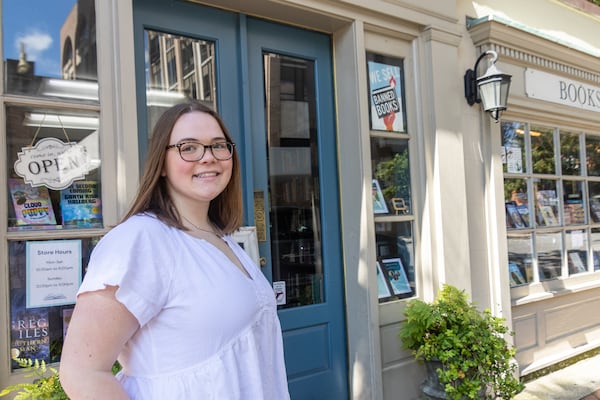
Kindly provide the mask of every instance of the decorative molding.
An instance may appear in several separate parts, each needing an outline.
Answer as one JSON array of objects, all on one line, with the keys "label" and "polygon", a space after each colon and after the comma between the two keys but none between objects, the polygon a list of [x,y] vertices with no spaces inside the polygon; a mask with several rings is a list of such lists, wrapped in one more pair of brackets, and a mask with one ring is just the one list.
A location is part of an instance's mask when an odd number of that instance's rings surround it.
[{"label": "decorative molding", "polygon": [[492,19],[470,25],[468,31],[476,47],[481,52],[489,49],[497,52],[502,59],[509,59],[514,63],[522,66],[536,68],[596,84],[600,83],[600,57],[568,46],[567,44],[545,38],[530,32]]}]

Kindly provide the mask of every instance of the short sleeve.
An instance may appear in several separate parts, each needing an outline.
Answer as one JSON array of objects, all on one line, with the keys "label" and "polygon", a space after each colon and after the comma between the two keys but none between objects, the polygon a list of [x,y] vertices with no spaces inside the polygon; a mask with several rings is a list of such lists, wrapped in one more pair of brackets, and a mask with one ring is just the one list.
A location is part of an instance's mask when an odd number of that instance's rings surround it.
[{"label": "short sleeve", "polygon": [[168,298],[168,290],[171,281],[170,277],[169,260],[168,243],[171,236],[171,229],[154,217],[146,215],[140,215],[131,217],[111,230],[101,239],[92,252],[86,273],[77,294],[104,289],[107,286],[118,286],[116,297],[135,317],[142,327],[163,308]]}]

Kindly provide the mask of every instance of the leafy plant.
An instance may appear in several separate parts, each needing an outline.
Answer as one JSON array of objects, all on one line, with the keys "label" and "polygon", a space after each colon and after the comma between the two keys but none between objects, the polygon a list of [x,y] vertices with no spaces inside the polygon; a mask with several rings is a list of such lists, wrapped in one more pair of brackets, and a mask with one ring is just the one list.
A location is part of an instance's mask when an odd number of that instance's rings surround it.
[{"label": "leafy plant", "polygon": [[400,331],[399,336],[405,348],[410,349],[418,360],[439,361],[443,367],[437,369],[439,380],[443,385],[447,398],[454,400],[465,399],[511,399],[524,387],[514,374],[517,365],[511,362],[516,350],[505,341],[504,334],[512,334],[504,324],[504,319],[493,316],[489,310],[480,312],[474,303],[469,301],[465,292],[450,285],[444,285],[434,302],[428,303],[418,299],[410,300],[404,312],[407,319]]},{"label": "leafy plant", "polygon": [[58,371],[54,368],[48,367],[44,361],[35,360],[20,358],[15,359],[21,367],[25,368],[30,372],[24,376],[27,378],[36,378],[30,383],[20,383],[13,385],[7,387],[0,392],[0,397],[5,396],[13,392],[18,392],[13,400],[24,400],[28,399],[45,400],[69,400],[60,383]]},{"label": "leafy plant", "polygon": [[[0,398],[14,392],[18,392],[13,400],[69,400],[60,383],[58,370],[47,366],[45,361],[34,360],[23,358],[14,358],[20,367],[25,368],[30,372],[24,376],[27,378],[36,378],[30,383],[20,383],[6,387],[0,393]],[[123,368],[116,360],[111,369],[114,376]]]}]

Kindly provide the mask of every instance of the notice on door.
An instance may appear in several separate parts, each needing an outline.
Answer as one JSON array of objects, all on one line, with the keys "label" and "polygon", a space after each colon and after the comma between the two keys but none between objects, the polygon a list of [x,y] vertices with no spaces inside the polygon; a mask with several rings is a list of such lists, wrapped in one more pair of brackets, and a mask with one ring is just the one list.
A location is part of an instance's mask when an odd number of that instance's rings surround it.
[{"label": "notice on door", "polygon": [[26,296],[27,308],[55,306],[75,303],[76,295],[81,283],[81,240],[55,240],[53,241],[33,241],[27,242],[26,251],[26,271],[27,289]]}]

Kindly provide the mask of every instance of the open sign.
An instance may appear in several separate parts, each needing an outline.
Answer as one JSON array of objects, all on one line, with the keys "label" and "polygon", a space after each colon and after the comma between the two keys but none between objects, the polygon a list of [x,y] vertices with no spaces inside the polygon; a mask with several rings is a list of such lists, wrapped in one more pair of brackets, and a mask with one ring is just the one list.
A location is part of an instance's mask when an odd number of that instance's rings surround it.
[{"label": "open sign", "polygon": [[42,139],[32,147],[24,148],[18,154],[18,158],[14,165],[14,170],[27,183],[33,187],[44,186],[54,190],[60,190],[69,187],[74,181],[84,179],[85,175],[93,168],[91,161],[85,146],[72,142],[66,143],[56,138],[51,137]]}]

